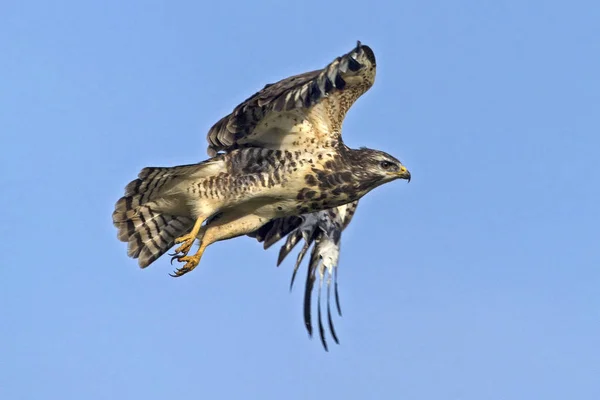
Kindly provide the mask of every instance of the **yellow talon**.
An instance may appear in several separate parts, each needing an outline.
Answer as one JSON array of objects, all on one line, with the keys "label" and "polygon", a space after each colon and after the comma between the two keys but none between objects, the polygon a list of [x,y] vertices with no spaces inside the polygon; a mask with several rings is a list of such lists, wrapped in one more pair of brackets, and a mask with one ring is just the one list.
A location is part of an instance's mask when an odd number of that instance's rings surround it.
[{"label": "yellow talon", "polygon": [[175,270],[173,274],[169,274],[173,277],[179,277],[193,270],[199,263],[202,256],[204,250],[201,246],[197,253],[192,256],[173,257],[179,262],[187,262],[184,266]]}]

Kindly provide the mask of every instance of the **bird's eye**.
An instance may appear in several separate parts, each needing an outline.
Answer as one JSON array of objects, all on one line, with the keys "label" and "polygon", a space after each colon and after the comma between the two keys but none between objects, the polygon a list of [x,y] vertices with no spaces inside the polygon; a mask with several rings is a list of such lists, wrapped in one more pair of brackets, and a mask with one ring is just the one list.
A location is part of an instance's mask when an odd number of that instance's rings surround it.
[{"label": "bird's eye", "polygon": [[385,170],[391,169],[395,164],[391,162],[387,161],[381,161],[380,163],[380,167]]}]

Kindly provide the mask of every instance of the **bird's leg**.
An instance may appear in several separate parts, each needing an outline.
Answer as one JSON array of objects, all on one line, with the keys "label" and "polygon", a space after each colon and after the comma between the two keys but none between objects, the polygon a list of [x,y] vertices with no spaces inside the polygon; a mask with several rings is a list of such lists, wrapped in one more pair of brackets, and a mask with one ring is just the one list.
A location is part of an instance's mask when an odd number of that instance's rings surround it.
[{"label": "bird's leg", "polygon": [[261,227],[261,226],[269,220],[252,215],[238,216],[231,214],[217,220],[201,228],[198,233],[201,238],[200,246],[197,252],[192,256],[176,256],[173,258],[180,262],[187,262],[184,266],[176,270],[171,276],[176,277],[182,276],[186,273],[191,271],[198,265],[205,250],[208,246],[215,242],[228,239],[247,234]]},{"label": "bird's leg", "polygon": [[191,231],[187,234],[177,238],[173,241],[177,244],[184,243],[176,249],[174,255],[181,254],[186,257],[191,248],[201,229],[202,223],[206,220],[202,217],[199,217],[196,221]]}]

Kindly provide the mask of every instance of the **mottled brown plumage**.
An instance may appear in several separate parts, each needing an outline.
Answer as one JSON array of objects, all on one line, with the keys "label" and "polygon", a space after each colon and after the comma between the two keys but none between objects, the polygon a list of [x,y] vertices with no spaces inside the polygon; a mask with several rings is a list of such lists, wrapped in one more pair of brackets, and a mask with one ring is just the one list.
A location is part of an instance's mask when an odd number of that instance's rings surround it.
[{"label": "mottled brown plumage", "polygon": [[[346,112],[357,99],[372,86],[375,78],[376,62],[372,49],[359,43],[352,51],[336,59],[323,69],[291,77],[267,86],[245,101],[214,125],[208,133],[210,159],[197,164],[165,168],[146,168],[126,187],[125,194],[117,203],[113,216],[119,239],[129,243],[128,255],[138,259],[141,267],[147,267],[175,244],[179,244],[172,259],[186,264],[174,272],[174,276],[181,276],[197,266],[207,246],[217,241],[244,235],[256,236],[267,247],[290,232],[299,232],[309,247],[313,240],[317,243],[311,257],[305,300],[305,321],[310,333],[310,295],[317,270],[320,276],[319,295],[326,269],[330,279],[337,260],[341,231],[348,223],[359,199],[375,187],[398,178],[410,179],[410,173],[398,160],[384,152],[364,148],[351,150],[342,141],[341,128]],[[298,233],[293,233],[282,250],[280,261],[299,240]],[[194,255],[188,255],[195,239],[199,239],[200,247]],[[307,225],[310,215],[315,215],[320,223]],[[332,335],[337,339],[328,313]],[[319,306],[319,329],[323,332]],[[329,255],[329,248],[336,250]]]},{"label": "mottled brown plumage", "polygon": [[334,148],[341,140],[341,126],[347,111],[356,100],[374,84],[376,65],[374,51],[359,42],[355,49],[341,57],[337,58],[323,69],[292,76],[273,84],[269,84],[235,108],[233,112],[220,120],[210,130],[207,137],[209,143],[208,152],[213,157],[218,151],[229,151],[237,147],[252,146],[278,149],[284,147],[290,150],[311,148]]}]

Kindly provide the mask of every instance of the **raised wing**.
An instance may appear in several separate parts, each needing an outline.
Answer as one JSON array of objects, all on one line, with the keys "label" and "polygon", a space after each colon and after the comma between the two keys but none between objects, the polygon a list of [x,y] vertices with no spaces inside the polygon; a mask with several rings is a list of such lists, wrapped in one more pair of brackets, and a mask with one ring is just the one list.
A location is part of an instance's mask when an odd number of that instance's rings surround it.
[{"label": "raised wing", "polygon": [[241,147],[263,147],[273,149],[296,149],[300,147],[319,146],[326,147],[333,146],[341,140],[341,126],[346,113],[353,103],[373,85],[376,72],[376,63],[373,51],[368,47],[358,42],[356,47],[348,53],[336,59],[323,69],[309,72],[287,78],[273,84],[269,84],[235,108],[232,113],[224,117],[211,128],[207,135],[209,156],[213,156],[219,152],[226,152]]},{"label": "raised wing", "polygon": [[299,267],[310,246],[314,243],[311,253],[307,273],[304,298],[304,320],[308,333],[312,337],[312,301],[311,297],[317,274],[319,277],[317,301],[318,307],[318,322],[320,338],[325,349],[328,350],[321,313],[321,290],[324,281],[327,286],[327,317],[330,332],[335,342],[339,343],[332,320],[330,308],[330,298],[332,278],[334,285],[334,295],[338,313],[341,317],[337,280],[337,269],[341,244],[341,233],[349,224],[355,212],[358,201],[335,208],[303,215],[299,217],[289,217],[276,219],[271,221],[260,229],[249,235],[264,243],[264,248],[268,248],[282,238],[287,236],[286,243],[281,247],[277,264],[279,266],[285,258],[298,243],[303,238],[304,244],[298,255],[291,280],[290,289],[291,290]]}]

